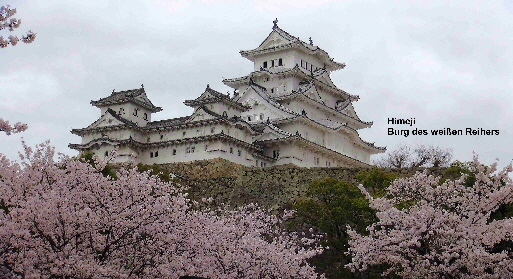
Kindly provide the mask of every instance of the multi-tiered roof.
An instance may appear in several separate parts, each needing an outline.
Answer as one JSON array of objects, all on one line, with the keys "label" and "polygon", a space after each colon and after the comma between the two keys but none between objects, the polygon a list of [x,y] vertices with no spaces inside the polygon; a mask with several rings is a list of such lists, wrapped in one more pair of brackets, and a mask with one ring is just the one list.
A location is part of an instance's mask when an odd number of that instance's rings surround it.
[{"label": "multi-tiered roof", "polygon": [[[72,133],[83,137],[83,144],[70,144],[71,148],[84,151],[112,146],[125,147],[125,153],[137,153],[143,162],[148,162],[147,155],[153,158],[155,150],[166,150],[172,147],[174,156],[180,146],[204,143],[204,152],[220,152],[220,156],[230,159],[234,145],[241,157],[241,149],[247,152],[244,163],[279,164],[293,163],[311,167],[313,158],[318,166],[321,157],[328,167],[331,162],[346,166],[364,166],[369,164],[371,154],[384,152],[385,148],[379,147],[360,138],[357,130],[371,127],[373,123],[360,120],[351,102],[358,101],[359,97],[338,88],[330,78],[330,72],[344,68],[345,64],[334,61],[325,50],[313,45],[311,38],[307,43],[279,28],[275,19],[271,32],[257,48],[240,52],[241,56],[255,63],[255,70],[246,76],[222,80],[224,84],[235,89],[233,96],[221,93],[207,86],[200,96],[192,100],[185,100],[184,104],[193,108],[194,112],[189,116],[151,122],[151,114],[162,110],[149,100],[142,86],[138,89],[115,92],[90,104],[102,109],[102,116],[88,127],[81,129],[73,129]],[[217,149],[208,151],[206,146],[214,143]],[[211,134],[205,133],[205,128],[211,129]],[[230,146],[228,153],[223,146]],[[182,157],[171,157],[175,160]]]}]

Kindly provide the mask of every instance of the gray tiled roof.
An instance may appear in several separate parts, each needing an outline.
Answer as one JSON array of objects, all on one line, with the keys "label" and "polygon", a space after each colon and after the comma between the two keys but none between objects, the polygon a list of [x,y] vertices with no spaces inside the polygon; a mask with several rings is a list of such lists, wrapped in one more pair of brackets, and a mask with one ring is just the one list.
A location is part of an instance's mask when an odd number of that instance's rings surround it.
[{"label": "gray tiled roof", "polygon": [[146,126],[143,128],[146,128],[150,129],[155,128],[166,127],[178,125],[185,123],[189,118],[189,116],[185,116],[187,117],[181,117],[163,120],[157,121],[148,122]]},{"label": "gray tiled roof", "polygon": [[100,107],[115,104],[120,104],[129,102],[133,102],[146,108],[153,112],[157,112],[163,109],[152,104],[150,100],[147,97],[143,87],[138,89],[136,89],[121,91],[117,92],[113,91],[110,96],[100,99],[96,101],[91,101],[90,103],[95,106]]}]

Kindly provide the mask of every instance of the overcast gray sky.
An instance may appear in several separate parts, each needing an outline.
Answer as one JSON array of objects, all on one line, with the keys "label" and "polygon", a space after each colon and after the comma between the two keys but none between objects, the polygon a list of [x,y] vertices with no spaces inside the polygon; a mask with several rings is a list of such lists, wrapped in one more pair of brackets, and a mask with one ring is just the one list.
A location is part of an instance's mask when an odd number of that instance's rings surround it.
[{"label": "overcast gray sky", "polygon": [[[12,136],[0,135],[0,152],[16,160],[22,136],[31,146],[49,139],[59,152],[76,155],[67,145],[80,142],[80,137],[71,134],[70,129],[87,127],[101,115],[99,109],[91,106],[89,102],[109,95],[113,89],[117,91],[138,88],[143,84],[150,99],[164,110],[153,115],[154,121],[188,115],[193,111],[182,103],[184,99],[193,99],[200,95],[207,85],[221,92],[232,91],[221,83],[222,79],[244,76],[252,70],[252,62],[241,57],[238,51],[256,48],[272,30],[272,21],[277,17],[281,28],[305,41],[311,36],[314,43],[328,52],[336,61],[346,63],[346,68],[332,73],[332,80],[341,89],[361,97],[354,107],[362,120],[375,122],[373,128],[360,130],[361,138],[392,150],[400,143],[436,145],[454,150],[454,160],[471,160],[473,151],[478,154],[483,162],[489,164],[499,157],[501,167],[513,160],[512,148],[513,54],[512,49],[513,1],[338,1],[272,0],[250,1],[135,1],[32,0],[28,1],[0,1],[0,5],[8,4],[17,9],[16,17],[22,19],[22,25],[12,34],[21,35],[30,29],[38,34],[34,43],[0,49],[0,118],[28,124],[29,130]],[[500,130],[500,135],[480,136],[388,136],[388,127],[399,129],[454,129],[479,128]],[[416,126],[388,125],[387,118],[416,118]],[[6,37],[10,33],[3,30],[0,34]]]}]

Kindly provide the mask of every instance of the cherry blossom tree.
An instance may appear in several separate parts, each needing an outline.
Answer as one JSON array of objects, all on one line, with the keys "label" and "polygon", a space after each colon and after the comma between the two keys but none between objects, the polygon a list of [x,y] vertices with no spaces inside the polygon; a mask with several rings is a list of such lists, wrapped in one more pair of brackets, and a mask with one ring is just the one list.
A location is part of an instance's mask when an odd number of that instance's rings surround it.
[{"label": "cherry blossom tree", "polygon": [[398,148],[388,153],[387,156],[377,160],[373,163],[377,166],[384,168],[402,168],[409,167],[407,168],[428,167],[447,167],[451,161],[452,155],[452,149],[448,148],[443,148],[435,146],[418,145],[412,149],[408,145],[401,144]]},{"label": "cherry blossom tree", "polygon": [[[10,9],[10,5],[7,5],[0,7],[0,30],[7,29],[11,32],[15,29],[19,27],[21,23],[21,19],[11,18],[16,13],[16,9]],[[2,36],[0,36],[0,48],[5,48],[10,44],[14,46],[21,40],[17,36],[10,35],[7,40]],[[28,31],[27,35],[21,37],[22,42],[26,43],[30,43],[34,41],[37,34],[31,31]]]},{"label": "cherry blossom tree", "polygon": [[0,272],[8,273],[8,278],[175,278],[181,276],[198,276],[208,278],[322,278],[306,263],[307,259],[323,251],[317,244],[317,236],[306,237],[278,229],[277,224],[283,219],[272,215],[254,205],[250,205],[236,210],[199,210],[182,191],[181,186],[164,182],[146,172],[141,174],[134,168],[120,168],[115,178],[103,176],[100,172],[105,166],[105,162],[98,161],[94,167],[88,163],[64,157],[58,162],[53,161],[54,149],[46,143],[33,149],[26,146],[21,163],[15,163],[0,154]]},{"label": "cherry blossom tree", "polygon": [[13,126],[10,125],[9,122],[4,120],[0,118],[0,131],[4,132],[8,135],[10,135],[14,133],[17,133],[25,131],[28,127],[27,125],[19,122],[17,123]]},{"label": "cherry blossom tree", "polygon": [[388,195],[383,198],[373,199],[361,185],[360,189],[370,201],[370,206],[378,211],[377,216],[379,221],[368,227],[368,235],[362,235],[351,229],[347,230],[351,237],[349,253],[354,257],[348,267],[354,271],[367,269],[371,265],[388,265],[388,269],[383,275],[392,273],[404,278],[513,278],[513,217],[497,218],[495,213],[513,202],[513,184],[508,175],[512,170],[511,165],[497,172],[496,163],[489,167],[482,166],[476,157],[474,161],[476,181],[472,187],[465,185],[466,174],[458,180],[439,183],[439,178],[429,176],[425,173],[417,173],[414,177],[395,180],[388,188]]}]

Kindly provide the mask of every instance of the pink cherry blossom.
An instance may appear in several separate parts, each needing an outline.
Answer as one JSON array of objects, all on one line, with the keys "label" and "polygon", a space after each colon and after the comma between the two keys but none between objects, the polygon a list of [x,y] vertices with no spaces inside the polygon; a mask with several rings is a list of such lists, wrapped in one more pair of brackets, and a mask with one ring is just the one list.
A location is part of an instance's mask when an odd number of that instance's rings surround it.
[{"label": "pink cherry blossom", "polygon": [[17,133],[25,131],[28,127],[27,125],[19,122],[14,125],[14,127],[9,124],[9,122],[4,120],[0,118],[0,131],[6,132],[5,133],[8,135],[10,135],[14,133]]},{"label": "pink cherry blossom", "polygon": [[[21,23],[21,19],[11,18],[16,12],[16,9],[10,9],[10,5],[7,5],[0,7],[0,30],[7,29],[11,32],[15,29],[19,27]],[[0,48],[4,48],[8,46],[9,42],[13,46],[17,44],[20,39],[16,36],[10,35],[8,40],[4,39],[4,37],[0,35]],[[30,43],[34,41],[37,34],[31,31],[28,31],[26,36],[22,36],[21,40],[25,43]]]},{"label": "pink cherry blossom", "polygon": [[199,210],[195,202],[188,199],[181,186],[163,182],[148,173],[140,173],[134,168],[121,168],[117,174],[118,180],[103,176],[99,171],[106,165],[105,161],[98,161],[95,167],[83,162],[64,157],[58,162],[53,161],[54,149],[46,143],[33,149],[26,146],[21,163],[12,162],[0,153],[0,270],[12,278],[176,278],[187,275],[210,278],[322,278],[307,264],[306,259],[323,252],[317,244],[319,236],[305,237],[283,231],[276,227],[283,220],[252,204],[235,210],[219,209]]},{"label": "pink cherry blossom", "polygon": [[351,237],[349,253],[353,256],[352,263],[346,265],[354,271],[367,269],[371,265],[387,264],[390,268],[384,273],[394,273],[404,278],[513,278],[513,254],[510,248],[501,248],[502,244],[513,241],[513,218],[497,219],[490,215],[505,205],[513,203],[513,184],[508,174],[513,170],[511,165],[496,173],[496,163],[486,169],[475,157],[473,162],[476,167],[476,181],[473,187],[464,186],[465,176],[458,180],[439,183],[439,177],[429,176],[425,173],[417,173],[414,177],[395,180],[388,189],[388,195],[383,198],[373,199],[361,185],[360,188],[370,201],[371,207],[377,210],[378,222],[368,227],[369,235],[361,235],[351,229],[347,230]]}]

